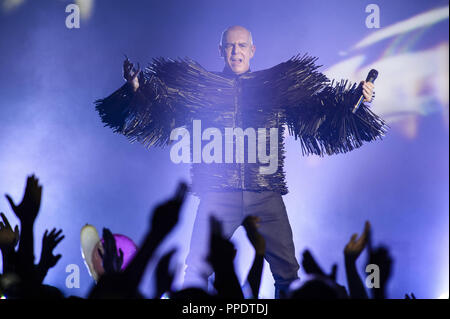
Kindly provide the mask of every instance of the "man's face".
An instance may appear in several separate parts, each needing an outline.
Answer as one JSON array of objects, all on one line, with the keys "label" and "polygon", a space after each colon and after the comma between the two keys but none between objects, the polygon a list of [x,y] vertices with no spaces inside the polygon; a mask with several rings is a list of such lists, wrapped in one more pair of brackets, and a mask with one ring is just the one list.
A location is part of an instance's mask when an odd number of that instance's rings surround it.
[{"label": "man's face", "polygon": [[224,59],[226,65],[230,70],[236,74],[240,74],[244,73],[249,70],[250,64],[250,60],[253,56],[255,51],[255,46],[251,44],[249,31],[243,28],[238,28],[229,30],[222,41],[222,44],[219,48]]}]

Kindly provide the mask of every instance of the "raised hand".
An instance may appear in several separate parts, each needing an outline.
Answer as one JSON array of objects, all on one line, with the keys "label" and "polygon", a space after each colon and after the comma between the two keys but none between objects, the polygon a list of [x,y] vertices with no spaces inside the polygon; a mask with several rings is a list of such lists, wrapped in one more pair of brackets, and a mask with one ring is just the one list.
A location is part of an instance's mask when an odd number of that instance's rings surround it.
[{"label": "raised hand", "polygon": [[265,241],[263,236],[259,233],[257,228],[259,227],[260,218],[259,217],[251,216],[247,216],[244,220],[242,226],[243,224],[245,231],[246,229],[247,236],[255,250],[256,254],[260,255],[264,255],[265,253]]},{"label": "raised hand", "polygon": [[55,266],[61,257],[61,254],[55,255],[54,256],[53,251],[56,247],[64,238],[64,236],[61,229],[57,231],[54,227],[49,234],[47,229],[43,235],[42,242],[42,246],[41,255],[39,263],[35,268],[33,274],[34,272],[33,280],[36,280],[37,283],[42,283],[44,279],[47,274],[49,269]]},{"label": "raised hand", "polygon": [[154,211],[152,216],[151,227],[151,233],[155,239],[160,241],[169,234],[178,222],[180,213],[181,207],[186,195],[187,189],[187,185],[184,183],[180,183],[174,197],[168,201],[158,206]]},{"label": "raised hand", "polygon": [[11,225],[8,220],[4,214],[0,213],[1,217],[3,221],[0,224],[0,247],[3,263],[3,274],[14,272],[16,271],[16,254],[15,247],[19,239],[19,229],[16,225],[13,232]]},{"label": "raised hand", "polygon": [[265,240],[263,236],[259,233],[257,229],[259,225],[260,218],[253,216],[248,216],[243,220],[243,225],[246,231],[248,237],[255,250],[255,255],[253,263],[251,268],[248,274],[247,279],[252,291],[253,298],[258,298],[262,272],[263,270],[263,266],[265,250]]},{"label": "raised hand", "polygon": [[27,177],[27,182],[24,195],[22,200],[20,204],[16,206],[11,197],[7,194],[5,195],[12,209],[22,224],[33,224],[38,214],[40,208],[42,192],[42,187],[39,183],[39,181],[34,175]]},{"label": "raised hand", "polygon": [[358,234],[353,234],[350,240],[347,244],[344,249],[344,253],[345,267],[347,279],[348,289],[349,287],[350,298],[355,299],[369,299],[363,283],[361,279],[358,274],[356,267],[356,260],[367,245],[370,250],[370,236],[371,238],[370,229],[370,223],[366,220],[363,234],[358,238]]},{"label": "raised hand", "polygon": [[334,281],[336,281],[337,268],[337,264],[333,264],[332,269],[329,275],[325,274],[321,267],[317,263],[308,249],[306,249],[303,253],[302,265],[304,269],[307,274],[316,275],[326,277]]},{"label": "raised hand", "polygon": [[216,219],[212,214],[210,220],[210,248],[207,260],[211,265],[215,273],[215,280],[214,285],[220,298],[237,298],[241,299],[244,298],[240,284],[235,272],[233,262],[236,255],[236,251],[233,244],[229,240],[224,237],[221,222]]},{"label": "raised hand", "polygon": [[117,254],[116,240],[111,232],[108,228],[103,228],[103,237],[104,241],[103,245],[104,253],[99,248],[99,253],[102,258],[103,262],[103,267],[106,274],[110,274],[120,272],[123,262],[124,253],[120,248]]},{"label": "raised hand", "polygon": [[17,217],[19,218],[21,226],[20,232],[19,247],[16,256],[16,271],[22,280],[34,280],[35,269],[34,260],[34,238],[33,231],[34,223],[40,208],[42,192],[42,187],[36,177],[33,175],[28,177],[23,198],[20,204],[16,205],[8,194],[5,195],[12,209]]},{"label": "raised hand", "polygon": [[358,239],[358,234],[356,234],[356,233],[352,235],[350,240],[347,244],[344,249],[344,254],[346,259],[352,260],[356,260],[358,258],[368,242],[370,235],[370,224],[367,220],[365,224],[364,230],[361,236]]},{"label": "raised hand", "polygon": [[54,256],[53,252],[56,247],[65,237],[62,233],[62,229],[57,231],[54,227],[49,234],[47,229],[43,235],[42,242],[42,247],[41,256],[39,264],[45,268],[49,269],[55,266],[61,257],[61,254],[55,255]]},{"label": "raised hand", "polygon": [[0,213],[1,219],[2,217],[2,222],[0,222],[0,250],[9,250],[14,249],[14,248],[17,244],[19,240],[19,229],[17,224],[15,227],[13,232],[13,230],[8,220],[4,214],[5,213]]},{"label": "raised hand", "polygon": [[113,274],[101,277],[99,284],[91,293],[91,297],[97,297],[103,295],[107,292],[102,289],[108,289],[113,285],[116,293],[121,296],[135,296],[140,282],[147,265],[160,243],[170,231],[174,228],[178,221],[180,210],[186,194],[187,188],[186,183],[180,183],[174,197],[168,201],[162,204],[155,209],[151,220],[152,226],[150,232],[148,232],[140,248],[123,272]]},{"label": "raised hand", "polygon": [[222,223],[211,214],[210,221],[210,247],[209,254],[207,258],[214,270],[220,269],[224,267],[229,267],[230,263],[232,265],[234,259],[236,255],[236,251],[233,244],[223,236]]},{"label": "raised hand", "polygon": [[138,63],[137,70],[127,57],[125,58],[123,65],[123,75],[125,80],[132,85],[134,91],[136,91],[139,87],[139,79],[138,77],[141,71]]},{"label": "raised hand", "polygon": [[160,259],[157,266],[155,271],[156,277],[156,298],[160,298],[166,292],[170,292],[175,275],[174,272],[169,269],[170,262],[172,258],[176,251],[176,249],[172,249]]}]

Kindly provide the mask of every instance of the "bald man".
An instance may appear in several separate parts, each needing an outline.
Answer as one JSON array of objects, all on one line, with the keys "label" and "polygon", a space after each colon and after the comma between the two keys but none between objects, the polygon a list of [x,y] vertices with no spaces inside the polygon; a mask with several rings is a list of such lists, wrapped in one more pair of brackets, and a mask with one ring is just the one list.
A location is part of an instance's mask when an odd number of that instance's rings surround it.
[{"label": "bald man", "polygon": [[[275,298],[279,298],[280,294],[287,291],[291,282],[298,278],[297,274],[299,267],[295,254],[294,244],[292,238],[292,233],[285,207],[280,193],[271,191],[253,191],[242,188],[231,191],[219,191],[205,192],[200,195],[200,201],[192,234],[189,254],[186,260],[187,265],[184,283],[184,287],[196,287],[207,288],[205,279],[213,272],[206,261],[208,249],[209,225],[209,216],[212,214],[222,222],[224,234],[230,238],[248,215],[259,217],[259,225],[258,229],[265,239],[266,243],[265,259],[269,262],[275,283]],[[250,72],[250,61],[253,57],[256,50],[250,31],[241,26],[231,26],[223,32],[219,46],[219,52],[225,63],[223,71],[224,75],[234,78]]]},{"label": "bald man", "polygon": [[[208,192],[201,196],[191,240],[190,251],[186,262],[187,266],[184,287],[195,286],[205,287],[205,275],[211,274],[211,269],[205,261],[207,249],[209,222],[209,214],[214,214],[223,224],[225,236],[230,237],[241,224],[245,217],[250,215],[258,217],[260,221],[258,229],[266,241],[266,251],[265,258],[269,263],[275,282],[275,298],[278,298],[287,292],[291,282],[297,279],[299,266],[296,257],[292,234],[285,206],[280,192],[274,191],[255,191],[244,189],[239,189],[235,191],[217,192]],[[250,71],[250,61],[254,56],[256,49],[250,31],[241,26],[231,26],[223,32],[219,46],[219,51],[225,62],[223,73],[232,77],[240,77]],[[363,90],[366,101],[371,101],[374,85],[369,82],[363,84]]]},{"label": "bald man", "polygon": [[231,72],[234,74],[239,75],[249,71],[250,69],[250,61],[254,56],[256,49],[255,45],[253,43],[252,35],[246,28],[239,26],[232,26],[223,32],[219,46],[220,55],[224,58],[225,66],[224,72]]},{"label": "bald man", "polygon": [[[192,130],[192,120],[201,119],[203,127],[232,128],[276,129],[278,138],[276,158],[278,166],[274,173],[262,174],[263,164],[251,162],[223,163],[195,163],[191,164],[192,188],[200,199],[191,239],[190,248],[186,261],[185,287],[207,287],[212,270],[207,261],[210,216],[213,215],[222,222],[224,235],[230,238],[248,215],[259,218],[259,230],[266,242],[265,258],[268,262],[275,281],[275,298],[280,297],[298,277],[298,267],[292,233],[282,195],[288,194],[284,171],[284,125],[288,125],[290,133],[300,140],[305,154],[328,155],[350,151],[361,146],[362,142],[375,140],[384,133],[384,123],[363,104],[353,115],[354,96],[360,94],[355,85],[347,89],[344,84],[329,85],[327,77],[316,71],[315,58],[294,58],[270,69],[254,72],[250,71],[250,62],[256,50],[250,31],[241,26],[232,26],[223,31],[218,51],[224,60],[223,72],[209,72],[192,60],[177,61],[161,59],[153,62],[144,75],[127,60],[124,64],[124,76],[128,83],[105,99],[97,101],[97,109],[106,124],[133,140],[137,140],[148,146],[169,144],[174,127],[185,125]],[[366,102],[371,102],[374,85],[363,81],[360,86]],[[264,149],[268,150],[272,145],[266,144]]]}]

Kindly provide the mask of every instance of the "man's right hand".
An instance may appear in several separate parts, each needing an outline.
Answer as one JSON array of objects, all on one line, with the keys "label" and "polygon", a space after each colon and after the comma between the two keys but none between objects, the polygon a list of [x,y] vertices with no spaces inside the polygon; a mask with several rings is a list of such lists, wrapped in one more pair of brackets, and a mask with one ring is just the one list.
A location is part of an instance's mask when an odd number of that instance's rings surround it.
[{"label": "man's right hand", "polygon": [[132,85],[134,92],[139,88],[139,80],[138,75],[139,75],[141,71],[138,63],[138,67],[139,68],[135,69],[133,63],[130,62],[128,58],[126,58],[123,64],[123,75],[126,81]]}]

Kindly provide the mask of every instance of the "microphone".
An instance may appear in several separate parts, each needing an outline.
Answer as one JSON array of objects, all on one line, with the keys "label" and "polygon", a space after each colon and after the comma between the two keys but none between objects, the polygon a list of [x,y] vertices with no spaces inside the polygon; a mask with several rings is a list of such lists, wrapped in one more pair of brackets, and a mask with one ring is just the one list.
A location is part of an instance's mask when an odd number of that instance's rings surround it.
[{"label": "microphone", "polygon": [[[374,83],[374,82],[378,75],[378,71],[374,69],[371,69],[367,76],[366,81],[367,82],[369,82]],[[352,113],[355,113],[364,99],[364,94],[363,96],[362,92],[359,98],[352,111]]]}]

